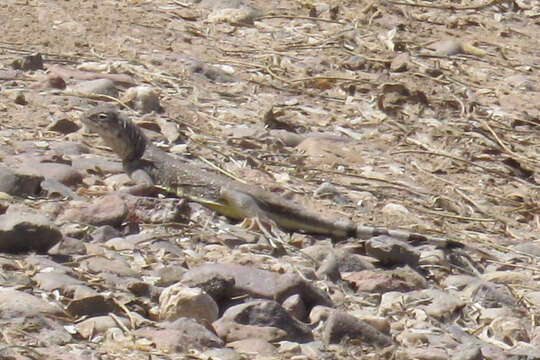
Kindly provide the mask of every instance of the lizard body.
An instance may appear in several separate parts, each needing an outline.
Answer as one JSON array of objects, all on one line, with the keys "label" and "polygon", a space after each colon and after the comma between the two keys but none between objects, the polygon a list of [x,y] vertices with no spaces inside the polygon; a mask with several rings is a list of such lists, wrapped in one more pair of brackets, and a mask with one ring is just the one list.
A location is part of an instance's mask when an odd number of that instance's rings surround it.
[{"label": "lizard body", "polygon": [[450,244],[444,240],[398,230],[365,226],[358,226],[348,219],[327,218],[320,215],[259,187],[243,184],[216,172],[200,167],[180,158],[174,157],[150,143],[137,125],[111,105],[99,105],[85,114],[82,121],[90,130],[99,134],[107,145],[121,158],[125,171],[140,185],[159,185],[180,190],[181,194],[189,200],[198,202],[227,217],[235,219],[255,218],[270,219],[283,229],[326,235],[336,239],[341,239],[349,237],[368,238],[379,235],[387,235],[407,241],[422,241],[433,242],[443,246],[460,246],[455,244]]}]

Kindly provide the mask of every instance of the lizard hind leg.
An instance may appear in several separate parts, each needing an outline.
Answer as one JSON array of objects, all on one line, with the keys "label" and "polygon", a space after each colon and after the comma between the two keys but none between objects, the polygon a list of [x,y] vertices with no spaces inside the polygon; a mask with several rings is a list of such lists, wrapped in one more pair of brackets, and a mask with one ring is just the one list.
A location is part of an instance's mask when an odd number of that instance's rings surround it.
[{"label": "lizard hind leg", "polygon": [[256,199],[250,194],[226,186],[221,188],[220,195],[222,200],[225,202],[228,214],[224,215],[237,219],[243,219],[241,226],[250,229],[258,228],[264,235],[272,247],[275,254],[285,254],[284,245],[286,243],[282,238],[281,232],[276,223],[266,211],[260,207]]}]

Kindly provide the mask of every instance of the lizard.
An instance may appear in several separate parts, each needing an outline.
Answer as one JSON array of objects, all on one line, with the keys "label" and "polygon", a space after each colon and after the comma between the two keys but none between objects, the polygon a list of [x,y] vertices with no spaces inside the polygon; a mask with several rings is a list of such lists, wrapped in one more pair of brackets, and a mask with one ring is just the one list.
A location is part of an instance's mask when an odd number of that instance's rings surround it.
[{"label": "lizard", "polygon": [[459,242],[396,229],[358,225],[349,219],[323,216],[282,197],[259,187],[238,182],[218,172],[208,170],[180,157],[175,157],[160,149],[149,141],[137,124],[111,104],[101,104],[87,111],[81,119],[89,130],[100,135],[106,145],[120,157],[125,171],[140,186],[163,186],[167,188],[179,189],[179,193],[189,201],[195,201],[229,218],[239,220],[254,218],[269,220],[285,230],[296,231],[328,236],[335,240],[339,240],[351,237],[365,239],[380,235],[387,235],[404,241],[433,243],[440,247],[463,247]]}]

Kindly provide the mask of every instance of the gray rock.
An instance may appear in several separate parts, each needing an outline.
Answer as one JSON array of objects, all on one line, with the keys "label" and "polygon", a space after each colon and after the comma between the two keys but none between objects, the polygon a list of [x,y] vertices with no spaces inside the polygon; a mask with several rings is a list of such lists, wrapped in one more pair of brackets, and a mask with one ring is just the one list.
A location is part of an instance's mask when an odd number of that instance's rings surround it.
[{"label": "gray rock", "polygon": [[[281,329],[284,336],[281,340],[297,341],[302,343],[312,341],[313,337],[311,330],[308,326],[292,317],[276,301],[262,300],[257,300],[234,306],[228,308],[220,319],[213,323],[214,328],[219,336],[228,342],[252,337],[254,333],[258,334],[257,337],[261,337],[256,329],[271,328]],[[247,327],[244,332],[241,332],[243,327]],[[269,338],[265,340],[271,341]]]},{"label": "gray rock", "polygon": [[232,294],[231,290],[235,287],[235,279],[229,274],[225,274],[214,272],[207,273],[203,272],[198,273],[196,272],[190,276],[186,275],[182,282],[184,284],[188,286],[201,288],[217,302],[221,301],[221,300],[230,298]]},{"label": "gray rock", "polygon": [[67,289],[75,285],[82,285],[83,282],[68,275],[68,274],[56,272],[40,272],[35,275],[32,278],[37,284],[40,289],[47,291],[51,291],[57,289],[61,290],[61,293],[65,293],[66,289]]},{"label": "gray rock", "polygon": [[216,348],[205,351],[204,355],[209,359],[222,360],[245,360],[245,357],[240,354],[236,351],[232,349],[226,348]]},{"label": "gray rock", "polygon": [[[156,283],[157,286],[161,286],[165,287],[174,284],[172,283],[180,282],[187,269],[181,266],[173,265],[169,265],[161,268],[157,271],[157,276],[159,276],[159,279]],[[215,291],[214,288],[218,289],[223,287],[219,286],[220,285],[215,286],[211,283],[207,285],[204,283],[193,284],[187,283],[185,284],[192,287],[200,287],[216,301],[219,301],[221,291]],[[227,292],[228,287],[223,289]]]},{"label": "gray rock", "polygon": [[0,289],[0,302],[2,305],[0,308],[0,319],[7,320],[17,317],[31,317],[41,315],[63,316],[63,312],[60,307],[45,301],[38,297],[21,291],[10,289]]},{"label": "gray rock", "polygon": [[56,180],[46,179],[41,182],[41,188],[48,198],[60,197],[73,199],[78,200],[83,199],[67,186]]},{"label": "gray rock", "polygon": [[84,339],[88,339],[92,336],[105,333],[108,329],[119,326],[118,321],[120,321],[125,327],[129,326],[129,320],[127,319],[118,317],[114,318],[110,316],[96,316],[84,320],[76,324],[75,327],[77,331]]},{"label": "gray rock", "polygon": [[326,293],[309,282],[303,279],[299,276],[295,274],[284,274],[279,277],[275,290],[274,299],[281,303],[287,298],[295,294],[299,294],[308,311],[315,306],[318,305],[333,307],[334,305],[330,298]]},{"label": "gray rock", "polygon": [[77,131],[81,128],[78,124],[67,118],[62,118],[54,120],[48,127],[48,130],[58,132],[64,134],[69,134]]},{"label": "gray rock", "polygon": [[40,253],[45,253],[62,239],[62,233],[44,216],[39,214],[21,211],[20,210],[10,211],[11,207],[6,214],[0,216],[0,252],[17,253],[32,251]]},{"label": "gray rock", "polygon": [[275,296],[276,282],[280,275],[269,271],[262,270],[249,266],[233,264],[217,263],[215,264],[206,264],[191,269],[183,275],[182,282],[187,283],[191,281],[196,281],[204,276],[214,276],[219,273],[222,277],[234,279],[234,287],[230,289],[230,296],[238,296],[248,294],[255,297],[271,299]]},{"label": "gray rock", "polygon": [[149,113],[153,111],[158,113],[164,111],[160,104],[159,97],[155,90],[148,86],[138,86],[136,87],[132,87],[128,89],[123,97],[123,101],[130,106],[144,114]]},{"label": "gray rock", "polygon": [[265,340],[257,337],[254,337],[245,339],[234,341],[227,344],[227,346],[232,348],[241,353],[252,354],[250,355],[256,354],[263,357],[271,357],[276,354],[276,348],[272,344]]},{"label": "gray rock", "polygon": [[170,323],[166,322],[159,325],[162,328],[158,329],[147,327],[139,329],[134,332],[134,336],[149,338],[155,343],[157,349],[161,351],[165,351],[170,353],[179,352],[195,349],[201,349],[211,347],[222,347],[224,344],[222,340],[209,330],[192,319],[182,318]]},{"label": "gray rock", "polygon": [[42,176],[47,179],[54,180],[68,186],[73,186],[82,183],[82,174],[68,164],[52,162],[48,162],[47,158],[25,157],[20,167],[20,170],[28,174],[36,176]]},{"label": "gray rock", "polygon": [[44,180],[43,176],[18,172],[15,172],[8,168],[0,165],[0,191],[15,196],[37,195],[41,190],[40,183]]},{"label": "gray rock", "polygon": [[90,202],[89,204],[85,203],[77,203],[64,211],[64,212],[58,219],[59,222],[76,222],[100,226],[104,225],[119,226],[124,220],[128,213],[128,208],[122,196],[114,194],[101,197]]},{"label": "gray rock", "polygon": [[99,227],[92,231],[90,235],[92,239],[93,242],[98,243],[103,243],[113,238],[122,236],[121,232],[110,225],[104,225]]},{"label": "gray rock", "polygon": [[303,321],[307,318],[307,310],[305,305],[301,298],[299,294],[294,294],[283,301],[282,305],[285,310],[292,316],[297,319]]},{"label": "gray rock", "polygon": [[212,297],[199,288],[191,288],[181,283],[177,283],[170,286],[163,290],[159,297],[159,320],[165,320],[172,321],[182,317],[191,318],[196,320],[200,323],[212,323],[217,319],[219,310],[218,306]]},{"label": "gray rock", "polygon": [[69,304],[66,309],[67,312],[74,316],[79,316],[88,315],[92,316],[105,315],[116,310],[116,305],[113,299],[106,297],[102,295],[95,295],[72,300]]},{"label": "gray rock", "polygon": [[480,346],[473,344],[464,344],[456,349],[450,359],[453,360],[482,360],[483,358]]},{"label": "gray rock", "polygon": [[131,293],[137,297],[146,297],[156,302],[159,301],[159,297],[163,289],[146,282],[136,280],[128,284],[127,288]]},{"label": "gray rock", "polygon": [[341,275],[339,269],[339,263],[337,257],[334,252],[330,252],[323,261],[320,265],[316,272],[317,277],[320,279],[327,279],[334,282],[341,280]]},{"label": "gray rock", "polygon": [[385,235],[381,235],[366,241],[365,245],[367,255],[371,256],[379,260],[380,264],[386,266],[407,264],[406,265],[413,267],[417,266],[420,256],[419,252],[405,242]]},{"label": "gray rock", "polygon": [[71,90],[87,94],[100,94],[109,96],[114,97],[118,97],[118,91],[115,86],[115,84],[112,80],[108,79],[97,79],[93,80],[83,81],[74,86]]},{"label": "gray rock", "polygon": [[138,275],[137,271],[133,270],[124,259],[109,259],[102,257],[91,257],[80,262],[81,268],[92,273],[99,274],[105,272],[111,273],[123,277],[129,276],[134,277]]},{"label": "gray rock", "polygon": [[134,196],[125,194],[127,195],[122,195],[131,218],[143,223],[159,224],[163,223],[180,222],[186,222],[186,211],[183,202],[176,199],[159,199],[155,198]]},{"label": "gray rock", "polygon": [[199,62],[192,66],[190,70],[193,75],[198,78],[204,79],[213,83],[230,83],[238,81],[235,77],[214,66]]},{"label": "gray rock", "polygon": [[457,297],[442,291],[434,289],[425,289],[421,290],[413,291],[406,294],[406,303],[411,303],[426,304],[417,306],[428,314],[438,319],[442,320],[450,318],[454,315],[456,311],[463,307],[465,303]]},{"label": "gray rock", "polygon": [[359,339],[364,343],[368,343],[377,346],[388,346],[392,344],[392,338],[382,333],[374,327],[363,321],[349,314],[339,311],[333,311],[330,315],[325,325],[323,336],[324,341],[329,344],[336,344],[340,342],[345,338],[352,339]]}]

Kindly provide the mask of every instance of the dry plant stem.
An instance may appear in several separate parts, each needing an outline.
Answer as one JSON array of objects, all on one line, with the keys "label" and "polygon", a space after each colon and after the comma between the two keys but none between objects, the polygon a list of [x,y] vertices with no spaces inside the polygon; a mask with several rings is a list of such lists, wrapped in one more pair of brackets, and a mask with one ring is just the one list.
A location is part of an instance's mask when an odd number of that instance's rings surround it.
[{"label": "dry plant stem", "polygon": [[[494,214],[490,214],[489,211],[488,211],[478,204],[473,200],[458,189],[454,189],[455,193],[456,192],[460,195],[472,205],[479,211],[482,213],[491,217],[502,223],[505,227],[506,229],[508,226],[508,220],[510,219],[506,219]],[[510,233],[509,235],[515,238],[515,236],[514,235]]]},{"label": "dry plant stem", "polygon": [[490,132],[495,139],[496,141],[503,150],[510,155],[511,155],[516,158],[521,159],[525,161],[530,161],[538,163],[539,161],[535,159],[529,158],[525,158],[511,151],[502,141],[496,133],[489,124],[485,120],[481,119],[480,118],[480,123]]},{"label": "dry plant stem", "polygon": [[219,167],[208,160],[200,156],[197,157],[197,158],[210,166],[217,171],[225,175],[226,176],[231,178],[238,182],[245,184],[247,184],[244,180],[237,177],[233,174]]},{"label": "dry plant stem", "polygon": [[76,91],[68,90],[62,90],[57,92],[57,93],[68,96],[72,96],[77,97],[86,98],[94,100],[99,100],[115,102],[120,105],[124,108],[133,111],[131,112],[135,112],[135,110],[134,110],[124,103],[118,99],[107,95],[101,94],[96,94],[84,93]]},{"label": "dry plant stem", "polygon": [[[457,161],[462,162],[471,166],[477,167],[487,172],[507,177],[511,177],[508,174],[477,164],[471,161],[456,157],[448,154],[442,153],[436,151],[420,150],[402,150],[391,153],[393,155],[409,153],[416,153],[437,156],[445,157]],[[413,139],[407,139],[410,141],[419,145],[424,146],[426,145],[420,143]],[[516,180],[522,182],[526,183],[522,179],[516,178]],[[527,183],[529,185],[531,183]]]},{"label": "dry plant stem", "polygon": [[468,217],[450,214],[448,213],[443,213],[436,211],[425,209],[423,209],[425,208],[410,206],[416,210],[426,213],[442,217],[468,221],[475,222],[493,222],[497,221],[496,219],[488,218],[478,218]]},{"label": "dry plant stem", "polygon": [[522,265],[505,262],[500,261],[492,260],[487,259],[486,261],[490,263],[492,263],[505,266],[516,268],[528,270],[538,273],[540,273],[540,268]]},{"label": "dry plant stem", "polygon": [[297,16],[285,15],[265,15],[267,16],[262,16],[254,19],[255,21],[267,19],[281,18],[286,19],[296,19],[307,20],[325,22],[339,24],[345,24],[345,22],[334,20],[322,18],[312,17]]},{"label": "dry plant stem", "polygon": [[469,6],[457,6],[450,4],[437,5],[428,3],[417,3],[407,2],[392,0],[387,1],[393,4],[415,7],[420,7],[431,8],[451,10],[457,11],[462,10],[468,10],[481,9],[495,4],[502,1],[504,0],[493,0],[489,1],[484,4]]}]

